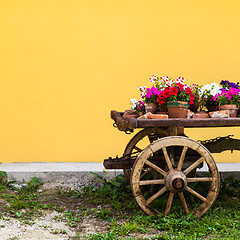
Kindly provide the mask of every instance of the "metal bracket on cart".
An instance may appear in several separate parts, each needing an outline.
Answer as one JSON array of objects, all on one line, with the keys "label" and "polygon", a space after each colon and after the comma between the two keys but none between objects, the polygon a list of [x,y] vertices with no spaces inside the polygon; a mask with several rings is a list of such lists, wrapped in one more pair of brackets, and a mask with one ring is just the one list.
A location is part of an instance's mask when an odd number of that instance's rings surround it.
[{"label": "metal bracket on cart", "polygon": [[212,153],[220,153],[224,151],[231,150],[229,151],[233,152],[233,150],[240,150],[240,141],[239,139],[235,139],[231,138],[235,135],[230,135],[223,137],[219,137],[212,139],[202,141],[198,141],[202,144]]}]

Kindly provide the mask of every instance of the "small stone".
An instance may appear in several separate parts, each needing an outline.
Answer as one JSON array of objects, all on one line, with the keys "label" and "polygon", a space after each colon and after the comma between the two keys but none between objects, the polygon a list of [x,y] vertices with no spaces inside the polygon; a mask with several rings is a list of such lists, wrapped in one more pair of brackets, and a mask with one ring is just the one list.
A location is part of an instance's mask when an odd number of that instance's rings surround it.
[{"label": "small stone", "polygon": [[128,109],[126,110],[125,111],[123,115],[123,118],[127,118],[128,115],[132,115],[137,113],[132,109]]},{"label": "small stone", "polygon": [[148,119],[167,119],[170,117],[166,114],[155,114],[149,113],[148,115]]},{"label": "small stone", "polygon": [[229,118],[229,111],[227,110],[221,110],[219,111],[209,112],[210,117],[213,118]]},{"label": "small stone", "polygon": [[193,117],[194,113],[195,112],[190,111],[192,110],[187,109],[187,117],[185,118],[189,119]]}]

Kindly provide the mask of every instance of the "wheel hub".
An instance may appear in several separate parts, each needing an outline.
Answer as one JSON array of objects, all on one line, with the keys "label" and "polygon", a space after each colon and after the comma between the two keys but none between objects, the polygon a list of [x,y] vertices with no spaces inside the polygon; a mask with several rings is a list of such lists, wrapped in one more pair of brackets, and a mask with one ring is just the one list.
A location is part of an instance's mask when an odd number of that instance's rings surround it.
[{"label": "wheel hub", "polygon": [[177,191],[182,190],[184,188],[185,184],[183,179],[178,177],[174,179],[173,178],[172,185],[173,189],[175,189]]},{"label": "wheel hub", "polygon": [[173,170],[166,175],[165,180],[165,184],[168,190],[175,193],[178,192],[183,191],[187,184],[185,173],[184,175],[183,172],[175,170]]}]

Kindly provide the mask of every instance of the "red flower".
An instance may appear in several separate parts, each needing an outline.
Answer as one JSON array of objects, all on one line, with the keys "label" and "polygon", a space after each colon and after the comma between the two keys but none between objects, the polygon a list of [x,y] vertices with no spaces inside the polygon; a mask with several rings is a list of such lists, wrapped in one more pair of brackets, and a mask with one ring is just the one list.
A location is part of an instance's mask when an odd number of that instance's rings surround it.
[{"label": "red flower", "polygon": [[166,88],[162,93],[163,97],[166,98],[167,98],[171,96],[171,94],[168,88]]},{"label": "red flower", "polygon": [[157,99],[158,103],[161,104],[165,103],[165,98],[161,95],[159,95]]},{"label": "red flower", "polygon": [[171,87],[169,90],[171,95],[172,95],[176,96],[178,93],[178,89],[175,87]]},{"label": "red flower", "polygon": [[180,83],[177,82],[176,85],[178,88],[180,92],[184,87],[184,85]]},{"label": "red flower", "polygon": [[185,91],[187,92],[185,93],[189,95],[192,94],[192,91],[188,86]]},{"label": "red flower", "polygon": [[192,94],[191,93],[189,102],[190,106],[192,104],[194,104],[194,102],[195,96]]}]

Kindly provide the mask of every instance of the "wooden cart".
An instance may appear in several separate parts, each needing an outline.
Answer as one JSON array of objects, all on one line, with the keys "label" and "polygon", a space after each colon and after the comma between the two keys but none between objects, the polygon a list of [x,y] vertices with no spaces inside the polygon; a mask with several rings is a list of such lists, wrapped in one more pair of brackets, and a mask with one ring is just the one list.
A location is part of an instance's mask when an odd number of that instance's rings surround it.
[{"label": "wooden cart", "polygon": [[[150,215],[169,214],[173,201],[177,202],[177,206],[181,206],[188,214],[193,207],[193,213],[198,217],[203,216],[211,207],[214,203],[219,193],[220,181],[219,173],[214,159],[211,153],[219,153],[226,150],[240,150],[240,140],[231,138],[233,136],[220,137],[202,142],[196,141],[185,136],[184,132],[184,128],[221,127],[240,126],[240,118],[209,119],[166,119],[162,120],[152,119],[133,119],[135,118],[123,119],[123,112],[111,111],[111,117],[114,121],[114,126],[120,130],[129,133],[138,128],[142,128],[130,141],[127,145],[122,157],[105,159],[104,166],[107,169],[123,169],[125,175],[131,186],[132,193],[137,203],[144,212]],[[204,171],[200,170],[204,165]]]}]

